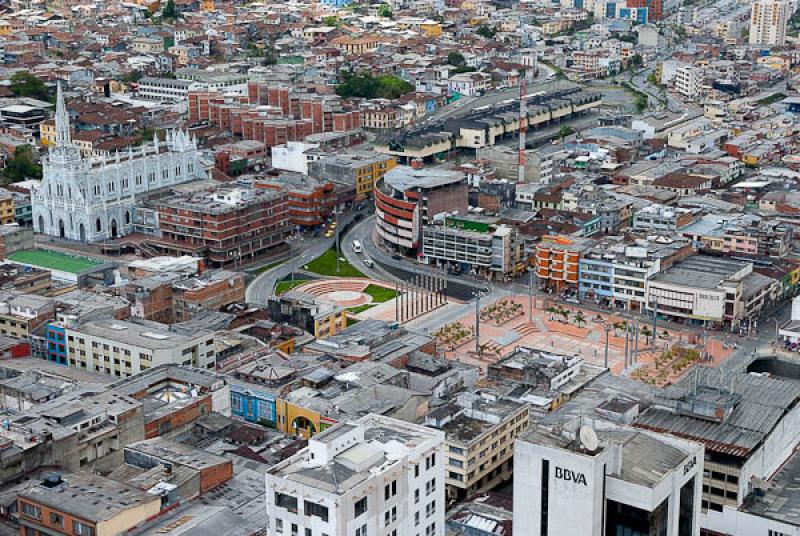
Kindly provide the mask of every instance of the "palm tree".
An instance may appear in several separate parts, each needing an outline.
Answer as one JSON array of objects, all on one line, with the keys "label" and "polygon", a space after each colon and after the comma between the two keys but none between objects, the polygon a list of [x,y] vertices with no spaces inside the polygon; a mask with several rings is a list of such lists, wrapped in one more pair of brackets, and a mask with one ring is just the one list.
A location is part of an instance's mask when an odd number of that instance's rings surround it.
[{"label": "palm tree", "polygon": [[581,327],[580,326],[585,323],[585,318],[582,312],[578,311],[574,313],[573,318],[577,326]]},{"label": "palm tree", "polygon": [[615,331],[615,336],[619,336],[617,331],[625,329],[627,324],[623,321],[612,324]]},{"label": "palm tree", "polygon": [[570,311],[562,308],[558,312],[560,316],[562,316],[565,322],[568,320],[570,313]]},{"label": "palm tree", "polygon": [[553,320],[555,315],[558,313],[558,309],[552,305],[545,310],[550,314],[550,318],[551,322]]}]

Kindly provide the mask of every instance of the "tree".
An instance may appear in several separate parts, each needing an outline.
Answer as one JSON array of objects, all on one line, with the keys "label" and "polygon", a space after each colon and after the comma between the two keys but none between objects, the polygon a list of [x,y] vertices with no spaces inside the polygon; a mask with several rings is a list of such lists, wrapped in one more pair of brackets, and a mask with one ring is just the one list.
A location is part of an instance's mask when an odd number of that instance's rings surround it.
[{"label": "tree", "polygon": [[393,15],[392,11],[389,5],[385,4],[381,4],[379,7],[378,12],[378,16],[388,18],[392,19]]},{"label": "tree", "polygon": [[327,26],[338,27],[340,23],[338,17],[332,15],[330,16],[326,16],[323,20],[323,25]]},{"label": "tree", "polygon": [[630,66],[633,68],[637,68],[642,66],[643,64],[643,59],[641,55],[637,53],[633,55],[630,59]]},{"label": "tree", "polygon": [[487,39],[491,39],[495,36],[497,32],[494,28],[490,26],[485,24],[481,24],[476,31],[477,34]]},{"label": "tree", "polygon": [[555,315],[558,311],[557,307],[551,306],[546,309],[546,312],[548,312],[550,316],[550,320],[552,321],[553,320]]},{"label": "tree", "polygon": [[8,182],[17,182],[29,179],[42,179],[42,170],[40,165],[36,164],[31,146],[29,145],[21,145],[16,148],[13,156],[7,159],[5,168],[3,174]]},{"label": "tree", "polygon": [[562,145],[563,145],[565,138],[566,138],[574,133],[574,129],[567,125],[563,125],[559,130],[558,135],[561,141]]},{"label": "tree", "polygon": [[359,75],[348,74],[344,76],[343,82],[337,86],[336,93],[343,98],[358,97],[370,99],[378,98],[391,99],[395,99],[414,90],[413,85],[395,76],[390,75],[386,75],[375,77],[368,73],[363,73]]},{"label": "tree", "polygon": [[576,311],[573,316],[573,319],[578,327],[579,327],[586,322],[583,313],[580,311]]},{"label": "tree", "polygon": [[163,10],[162,15],[164,19],[177,19],[177,12],[175,6],[174,0],[168,0]]},{"label": "tree", "polygon": [[133,70],[121,76],[121,81],[127,83],[134,83],[139,81],[143,76],[141,72],[137,70]]},{"label": "tree", "polygon": [[15,96],[20,97],[29,97],[41,100],[48,100],[49,96],[48,90],[43,81],[27,71],[20,71],[11,76],[11,89]]},{"label": "tree", "polygon": [[465,65],[466,61],[464,57],[461,53],[453,51],[449,53],[447,57],[447,62],[448,64],[456,67]]}]

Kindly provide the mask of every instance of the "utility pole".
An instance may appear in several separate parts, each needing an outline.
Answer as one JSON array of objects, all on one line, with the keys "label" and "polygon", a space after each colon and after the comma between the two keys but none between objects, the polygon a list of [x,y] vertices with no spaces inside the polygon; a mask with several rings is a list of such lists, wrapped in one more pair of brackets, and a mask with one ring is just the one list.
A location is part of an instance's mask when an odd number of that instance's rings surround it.
[{"label": "utility pole", "polygon": [[475,343],[476,353],[480,354],[480,330],[479,326],[480,320],[480,292],[474,292],[475,298],[475,312],[476,316],[475,323],[475,331],[476,341]]},{"label": "utility pole", "polygon": [[529,266],[528,270],[529,276],[529,283],[528,287],[529,301],[528,323],[532,324],[533,299],[533,271]]},{"label": "utility pole", "polygon": [[334,211],[335,232],[336,254],[336,273],[338,274],[340,271],[339,261],[340,253],[340,241],[339,243],[340,234],[338,226],[338,208],[335,208]]},{"label": "utility pole", "polygon": [[657,338],[657,324],[658,306],[658,302],[657,298],[654,298],[653,307],[653,324],[652,345],[655,349]]},{"label": "utility pole", "polygon": [[605,333],[605,345],[604,366],[607,370],[608,367],[608,362],[609,340],[609,333],[611,329],[611,325],[606,322],[603,326]]},{"label": "utility pole", "polygon": [[629,362],[629,324],[627,320],[623,321],[625,331],[624,354],[624,369],[627,369]]},{"label": "utility pole", "polygon": [[638,357],[639,323],[639,318],[637,317],[635,321],[635,333],[634,350],[632,358],[632,363],[638,362]]}]

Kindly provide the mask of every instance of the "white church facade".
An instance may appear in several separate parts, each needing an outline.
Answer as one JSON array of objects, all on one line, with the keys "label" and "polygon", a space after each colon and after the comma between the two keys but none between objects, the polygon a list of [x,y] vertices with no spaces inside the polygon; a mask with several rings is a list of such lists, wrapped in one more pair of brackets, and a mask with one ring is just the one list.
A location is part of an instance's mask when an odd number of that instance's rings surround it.
[{"label": "white church facade", "polygon": [[133,215],[137,196],[153,190],[205,177],[195,140],[182,131],[168,132],[165,142],[154,137],[153,142],[110,158],[82,159],[79,148],[71,142],[69,121],[61,90],[59,85],[56,109],[56,142],[42,162],[43,176],[41,183],[32,193],[32,208],[34,229],[37,233],[85,242],[93,242],[121,237],[130,233],[133,227]]}]

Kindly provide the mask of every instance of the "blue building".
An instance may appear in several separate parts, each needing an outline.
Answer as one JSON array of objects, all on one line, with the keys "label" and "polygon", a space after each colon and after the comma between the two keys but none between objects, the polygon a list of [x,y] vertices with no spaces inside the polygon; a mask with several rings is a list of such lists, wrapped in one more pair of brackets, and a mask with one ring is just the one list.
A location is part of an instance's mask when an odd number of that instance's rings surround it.
[{"label": "blue building", "polygon": [[270,426],[275,426],[276,422],[276,404],[275,397],[271,394],[255,390],[250,387],[235,384],[231,384],[230,388],[231,394],[231,410],[232,414],[251,422],[258,423]]},{"label": "blue building", "polygon": [[52,362],[62,365],[67,365],[67,346],[65,328],[57,325],[47,324],[45,332],[45,336],[47,348],[47,359]]}]

